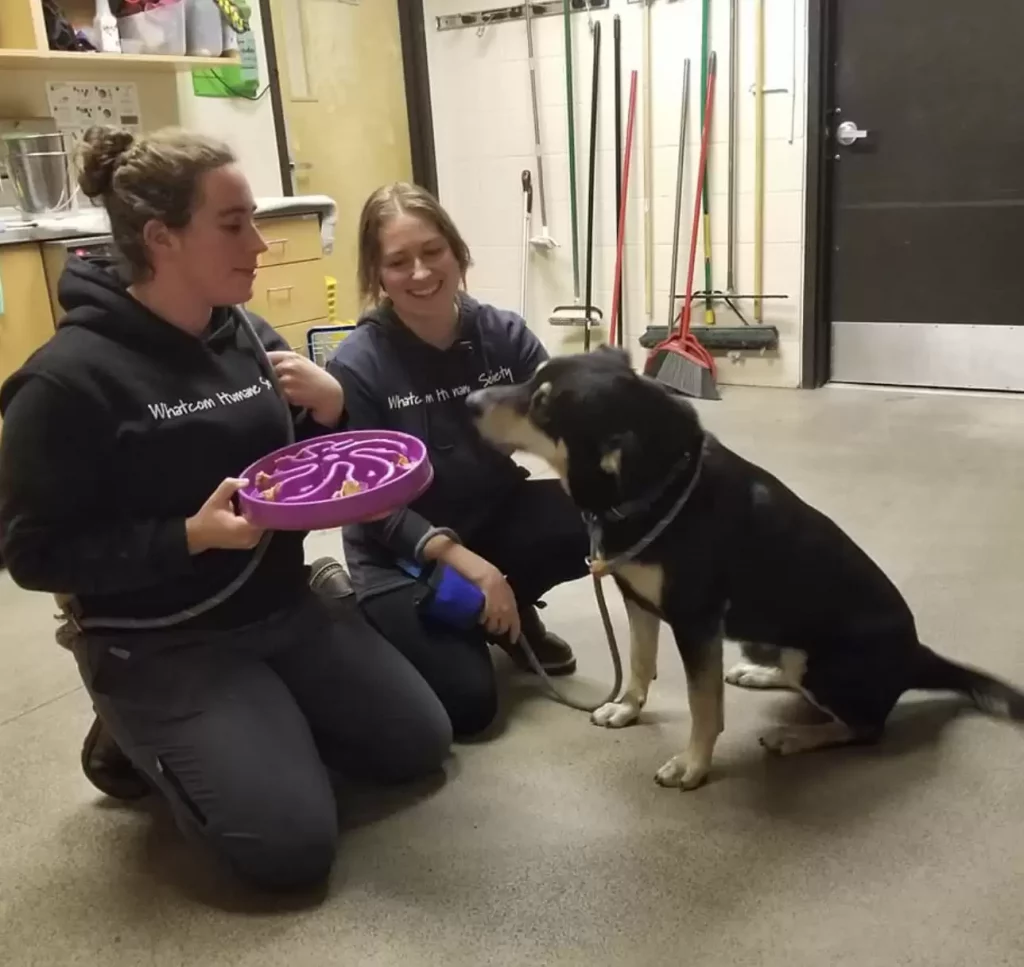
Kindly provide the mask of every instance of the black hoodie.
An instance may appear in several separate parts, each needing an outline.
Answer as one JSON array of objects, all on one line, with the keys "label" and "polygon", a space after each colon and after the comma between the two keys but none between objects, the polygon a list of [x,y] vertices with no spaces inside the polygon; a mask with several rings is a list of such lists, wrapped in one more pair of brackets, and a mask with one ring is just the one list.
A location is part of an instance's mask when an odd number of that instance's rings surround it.
[{"label": "black hoodie", "polygon": [[[53,337],[0,387],[0,547],[14,582],[28,589],[76,596],[84,617],[162,617],[199,603],[224,588],[250,560],[251,551],[212,550],[190,557],[184,525],[226,477],[240,475],[250,463],[287,442],[287,412],[267,376],[256,351],[229,309],[216,309],[206,334],[198,339],[163,321],[130,296],[111,263],[70,259],[59,283],[58,297],[67,312]],[[302,532],[276,532],[261,563],[241,589],[216,608],[189,621],[197,627],[232,627],[259,619],[297,599],[306,581]],[[260,318],[249,316],[266,349],[288,349],[286,343]],[[299,440],[326,431],[306,416],[291,413]]]},{"label": "black hoodie", "polygon": [[433,527],[450,527],[468,544],[490,522],[502,501],[522,485],[528,474],[510,458],[486,443],[475,430],[465,399],[469,392],[489,385],[525,381],[547,357],[546,350],[520,317],[462,295],[459,301],[459,331],[453,346],[443,351],[423,341],[402,324],[387,305],[362,317],[355,331],[340,343],[327,367],[341,383],[345,392],[346,428],[390,428],[415,435],[426,443],[436,477],[428,491],[409,507],[380,522],[346,527],[343,533],[346,558],[358,596],[364,598],[411,581],[396,562],[421,563],[419,552]]}]

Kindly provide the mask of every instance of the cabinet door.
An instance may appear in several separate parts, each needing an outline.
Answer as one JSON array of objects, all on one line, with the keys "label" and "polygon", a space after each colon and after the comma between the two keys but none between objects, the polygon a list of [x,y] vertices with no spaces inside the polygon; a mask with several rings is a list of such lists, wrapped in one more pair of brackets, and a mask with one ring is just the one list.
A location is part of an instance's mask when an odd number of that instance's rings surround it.
[{"label": "cabinet door", "polygon": [[0,308],[0,383],[20,367],[31,354],[45,343],[54,332],[54,324],[40,249],[35,244],[0,246],[0,288],[2,292]]}]

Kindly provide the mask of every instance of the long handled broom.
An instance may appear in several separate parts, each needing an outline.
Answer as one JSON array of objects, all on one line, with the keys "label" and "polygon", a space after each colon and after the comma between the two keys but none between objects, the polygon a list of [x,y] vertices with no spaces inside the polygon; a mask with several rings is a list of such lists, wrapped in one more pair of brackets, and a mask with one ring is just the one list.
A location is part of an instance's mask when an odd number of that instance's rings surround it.
[{"label": "long handled broom", "polygon": [[583,309],[585,317],[583,347],[585,352],[589,352],[591,344],[591,328],[601,323],[602,311],[593,304],[593,243],[597,137],[601,39],[601,24],[598,20],[593,26],[593,51],[592,88],[588,171],[589,177],[588,184],[585,295],[585,303]]},{"label": "long handled broom", "polygon": [[573,73],[574,69],[571,14],[571,0],[563,0],[564,61],[566,88],[568,151],[569,192],[573,280],[573,304],[554,306],[548,323],[553,326],[567,326],[586,325],[586,317],[583,313],[580,304],[579,237],[577,203],[574,94]]},{"label": "long handled broom", "polygon": [[691,235],[685,298],[680,328],[652,350],[645,367],[646,373],[678,391],[695,398],[720,399],[715,383],[715,363],[711,356],[691,333],[691,324],[695,262],[702,211],[702,194],[705,180],[716,73],[716,56],[712,50],[708,60],[705,110]]},{"label": "long handled broom", "polygon": [[[621,177],[621,188],[614,278],[618,280],[621,274],[628,193],[631,154],[634,128],[637,88],[637,70],[631,71],[628,116],[626,132],[625,155]],[[617,327],[621,303],[622,289],[621,285],[616,285],[613,296],[610,319],[609,345],[622,345],[621,332],[621,325]],[[616,343],[617,331],[620,336]]]}]

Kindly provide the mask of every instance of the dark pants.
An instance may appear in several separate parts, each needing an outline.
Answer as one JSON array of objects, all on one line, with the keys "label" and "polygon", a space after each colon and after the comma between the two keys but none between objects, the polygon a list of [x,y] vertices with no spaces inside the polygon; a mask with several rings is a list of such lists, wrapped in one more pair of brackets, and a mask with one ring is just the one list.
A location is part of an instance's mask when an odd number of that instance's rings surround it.
[{"label": "dark pants", "polygon": [[[588,536],[580,514],[557,480],[532,480],[525,483],[514,498],[493,515],[490,527],[466,541],[467,546],[505,574],[521,608],[535,604],[543,594],[561,584],[587,575],[586,557],[589,551]],[[486,729],[497,713],[497,692],[494,670],[483,628],[465,631],[421,619],[415,602],[421,590],[415,586],[406,586],[366,598],[361,605],[373,623],[415,666],[444,704],[457,736],[469,736]]]},{"label": "dark pants", "polygon": [[128,636],[90,635],[76,643],[75,655],[97,711],[121,748],[167,798],[182,829],[197,835],[239,875],[263,889],[303,888],[323,881],[332,866],[338,832],[337,805],[327,769],[388,782],[414,779],[439,770],[448,752],[452,728],[441,704],[412,666],[369,625],[351,597],[329,606],[310,591],[295,609],[234,632],[161,631]]}]

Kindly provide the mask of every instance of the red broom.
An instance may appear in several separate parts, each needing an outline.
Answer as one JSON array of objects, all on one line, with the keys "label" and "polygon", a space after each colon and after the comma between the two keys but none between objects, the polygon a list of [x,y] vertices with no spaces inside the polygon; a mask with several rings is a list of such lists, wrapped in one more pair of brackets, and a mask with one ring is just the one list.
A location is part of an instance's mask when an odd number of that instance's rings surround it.
[{"label": "red broom", "polygon": [[637,70],[631,72],[629,103],[623,171],[618,233],[614,274],[613,278],[616,280],[610,316],[609,345],[615,346],[621,287],[618,282],[621,276],[630,166],[635,114],[637,87]]},{"label": "red broom", "polygon": [[691,319],[696,250],[702,210],[701,201],[706,171],[716,73],[716,56],[713,51],[709,57],[705,109],[691,237],[685,298],[681,318],[681,326],[651,351],[646,368],[647,373],[677,390],[693,397],[711,399],[719,399],[715,383],[716,369],[714,359],[691,332]]}]

